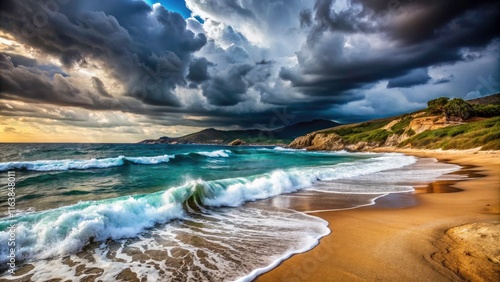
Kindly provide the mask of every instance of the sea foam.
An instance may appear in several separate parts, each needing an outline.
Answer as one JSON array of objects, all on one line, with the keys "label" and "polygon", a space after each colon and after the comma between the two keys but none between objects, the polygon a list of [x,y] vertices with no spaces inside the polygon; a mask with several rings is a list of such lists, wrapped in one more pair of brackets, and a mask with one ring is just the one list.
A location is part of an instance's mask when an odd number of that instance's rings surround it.
[{"label": "sea foam", "polygon": [[24,169],[32,171],[57,171],[74,170],[97,169],[121,166],[128,162],[135,164],[150,165],[166,163],[178,156],[192,154],[213,158],[222,157],[228,157],[231,152],[230,150],[217,150],[210,152],[205,152],[207,151],[186,153],[175,155],[143,156],[138,157],[122,156],[106,158],[93,158],[85,160],[81,159],[46,160],[27,161],[19,162],[4,162],[0,163],[0,171],[5,171],[15,169]]},{"label": "sea foam", "polygon": [[[94,201],[81,202],[74,205],[20,216],[1,221],[0,230],[4,230],[11,224],[17,224],[17,239],[21,247],[17,249],[19,258],[39,259],[76,252],[91,240],[104,241],[109,238],[116,239],[133,237],[156,224],[162,224],[185,215],[183,205],[189,198],[196,197],[205,206],[219,207],[223,206],[236,207],[246,202],[267,198],[285,193],[290,193],[308,187],[319,181],[354,177],[405,166],[415,162],[415,158],[397,154],[389,154],[374,158],[329,166],[282,170],[278,170],[268,173],[245,178],[232,178],[209,181],[199,180],[188,181],[183,185],[171,188],[165,191],[149,194]],[[0,248],[1,263],[7,256],[7,246],[3,244]],[[0,240],[7,240],[9,235],[6,231],[0,231]],[[383,189],[380,193],[387,193]]]},{"label": "sea foam", "polygon": [[[296,191],[313,186],[316,182],[323,181],[329,181],[337,179],[347,179],[359,176],[372,174],[373,173],[403,167],[412,164],[416,162],[416,158],[397,154],[389,154],[367,160],[348,163],[342,163],[332,166],[292,169],[287,171],[281,170],[276,170],[270,173],[257,177],[228,179],[216,181],[203,181],[199,180],[198,183],[204,187],[205,197],[203,197],[203,204],[210,206],[238,206],[247,201],[253,201]],[[379,189],[378,191],[371,191],[371,193],[381,194],[395,192],[392,190]],[[408,187],[405,191],[412,191],[412,187]]]},{"label": "sea foam", "polygon": [[231,153],[231,151],[229,150],[218,150],[214,151],[208,152],[201,151],[203,152],[196,152],[197,154],[209,157],[229,157],[229,153]]},{"label": "sea foam", "polygon": [[[74,205],[35,213],[27,214],[5,220],[0,223],[1,230],[7,230],[3,227],[16,223],[16,231],[17,257],[27,259],[40,259],[73,253],[79,250],[92,239],[96,241],[134,237],[145,229],[153,227],[155,224],[164,223],[176,218],[180,218],[185,215],[181,203],[191,195],[188,191],[180,191],[185,187],[179,187],[162,192],[133,197],[126,197],[97,201],[81,202]],[[6,261],[8,249],[6,244],[0,247],[1,262]],[[1,231],[0,240],[8,240],[9,232]]]}]

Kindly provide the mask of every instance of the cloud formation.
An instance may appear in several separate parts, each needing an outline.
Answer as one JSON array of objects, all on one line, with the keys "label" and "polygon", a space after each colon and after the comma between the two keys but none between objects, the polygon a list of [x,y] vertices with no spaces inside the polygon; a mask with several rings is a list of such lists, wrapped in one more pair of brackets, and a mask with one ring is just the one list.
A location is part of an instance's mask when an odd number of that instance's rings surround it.
[{"label": "cloud formation", "polygon": [[[429,99],[441,96],[472,97],[498,91],[500,56],[500,31],[497,27],[500,14],[500,2],[491,0],[466,1],[430,0],[350,0],[292,0],[288,1],[228,0],[215,1],[185,0],[192,14],[186,18],[159,5],[151,6],[142,1],[132,0],[2,1],[0,35],[0,115],[20,121],[25,115],[33,120],[48,118],[71,126],[94,127],[98,115],[117,115],[122,120],[132,114],[137,126],[163,126],[208,127],[235,128],[268,127],[276,112],[284,109],[295,117],[295,122],[316,118],[324,118],[347,122],[364,120],[419,109]],[[70,124],[54,115],[53,107],[71,108],[78,120]],[[6,106],[16,102],[24,103],[23,111],[16,112]]]},{"label": "cloud formation", "polygon": [[314,22],[310,28],[306,43],[297,53],[298,64],[291,68],[283,68],[280,73],[280,77],[291,82],[293,86],[301,90],[305,95],[338,97],[332,101],[350,101],[351,90],[362,89],[382,80],[389,80],[388,87],[406,87],[426,83],[430,79],[423,74],[422,69],[443,64],[453,64],[467,59],[464,55],[464,49],[483,47],[498,40],[500,32],[496,27],[500,5],[495,1],[460,2],[452,5],[447,1],[395,1],[401,4],[391,10],[387,1],[352,1],[358,4],[336,11],[333,0],[317,0],[314,9]]},{"label": "cloud formation", "polygon": [[[125,85],[124,95],[137,98],[147,104],[179,107],[177,99],[173,93],[174,88],[186,85],[185,75],[193,54],[206,44],[206,38],[203,33],[195,34],[186,28],[186,22],[179,14],[168,11],[160,5],[153,8],[141,1],[120,1],[116,0],[104,1],[70,1],[65,4],[57,5],[57,10],[44,2],[33,0],[34,1],[10,2],[8,10],[3,10],[2,17],[7,23],[6,28],[9,33],[26,35],[16,38],[21,42],[38,49],[42,52],[58,57],[62,65],[68,69],[87,67],[89,60],[100,61],[115,78]],[[34,11],[49,11],[43,14]],[[59,88],[53,90],[59,93]]]},{"label": "cloud formation", "polygon": [[431,78],[428,73],[428,70],[424,68],[420,68],[422,69],[414,69],[412,70],[408,73],[402,76],[390,79],[388,82],[387,88],[393,88],[398,87],[402,88],[414,86],[428,83],[431,79]]}]

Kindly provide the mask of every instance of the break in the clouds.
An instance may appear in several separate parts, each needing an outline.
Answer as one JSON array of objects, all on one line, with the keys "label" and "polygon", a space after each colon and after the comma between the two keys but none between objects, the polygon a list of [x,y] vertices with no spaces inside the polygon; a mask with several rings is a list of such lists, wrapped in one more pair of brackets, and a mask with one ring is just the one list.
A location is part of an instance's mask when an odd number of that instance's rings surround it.
[{"label": "break in the clouds", "polygon": [[[283,1],[233,0],[211,1],[190,0],[170,2],[167,8],[153,1],[127,0],[94,0],[14,1],[1,1],[0,58],[0,114],[13,122],[43,128],[50,119],[64,130],[84,128],[90,132],[98,125],[111,124],[116,120],[132,119],[116,128],[139,139],[149,137],[150,132],[131,128],[179,127],[181,131],[168,131],[163,133],[184,134],[202,127],[239,128],[280,126],[269,122],[281,111],[287,111],[291,123],[318,117],[347,122],[402,113],[423,107],[427,100],[441,96],[462,97],[475,97],[500,91],[500,32],[499,28],[500,6],[498,1],[364,0],[295,0]],[[17,134],[21,133],[4,124],[4,133]],[[54,116],[54,107],[63,109],[64,118]]]}]

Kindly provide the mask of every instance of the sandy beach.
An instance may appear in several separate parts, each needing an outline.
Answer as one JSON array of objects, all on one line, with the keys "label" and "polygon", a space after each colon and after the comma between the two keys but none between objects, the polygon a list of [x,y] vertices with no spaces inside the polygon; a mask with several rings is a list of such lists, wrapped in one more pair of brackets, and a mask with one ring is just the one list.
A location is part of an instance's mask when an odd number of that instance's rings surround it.
[{"label": "sandy beach", "polygon": [[[500,277],[500,223],[500,152],[471,150],[463,151],[407,150],[384,148],[377,151],[391,152],[395,151],[419,157],[431,157],[442,161],[460,165],[471,174],[469,179],[451,184],[449,192],[458,191],[453,193],[442,193],[450,183],[433,183],[424,191],[417,190],[413,195],[391,195],[378,199],[375,205],[352,210],[316,213],[312,214],[328,221],[332,233],[321,239],[320,244],[308,252],[296,255],[285,261],[273,270],[258,277],[257,281],[428,281],[459,281],[463,280],[482,281],[497,281]],[[405,197],[412,197],[418,204],[400,208],[396,202],[405,200]]]}]

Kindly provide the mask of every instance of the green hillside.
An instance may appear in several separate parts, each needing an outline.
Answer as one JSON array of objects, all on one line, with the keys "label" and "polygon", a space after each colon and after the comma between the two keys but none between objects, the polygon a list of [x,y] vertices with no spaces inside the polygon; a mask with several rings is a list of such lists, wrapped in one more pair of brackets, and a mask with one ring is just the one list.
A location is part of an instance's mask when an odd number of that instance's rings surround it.
[{"label": "green hillside", "polygon": [[334,129],[326,130],[320,133],[334,133],[343,137],[346,142],[351,143],[355,143],[363,141],[370,142],[385,142],[387,138],[390,134],[390,132],[381,128],[385,126],[394,119],[391,118],[387,118],[385,119],[375,120],[361,123],[357,124],[340,126]]},{"label": "green hillside", "polygon": [[500,150],[500,106],[499,101],[500,93],[491,96],[467,101],[458,98],[452,99],[443,97],[429,101],[426,109],[412,113],[394,117],[374,120],[355,124],[343,125],[315,132],[296,139],[290,145],[295,148],[325,148],[325,142],[329,142],[327,136],[331,135],[331,141],[336,136],[340,136],[341,142],[336,141],[331,150],[369,150],[376,147],[391,146],[403,148],[447,149],[468,149],[480,147],[484,150]]},{"label": "green hillside", "polygon": [[409,145],[414,148],[437,149],[467,149],[476,148],[482,146],[482,150],[500,150],[500,117],[496,117],[480,121],[463,124],[429,131],[425,131],[402,142],[398,147],[405,147]]}]

